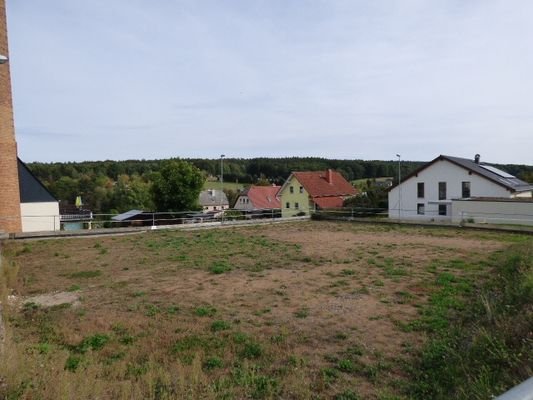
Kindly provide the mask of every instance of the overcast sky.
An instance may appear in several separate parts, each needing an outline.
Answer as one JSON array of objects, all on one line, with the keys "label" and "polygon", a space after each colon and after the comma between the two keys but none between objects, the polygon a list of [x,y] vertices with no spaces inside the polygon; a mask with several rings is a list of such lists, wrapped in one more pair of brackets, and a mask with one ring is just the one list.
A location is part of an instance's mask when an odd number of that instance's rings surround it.
[{"label": "overcast sky", "polygon": [[394,160],[397,153],[410,160],[430,160],[440,154],[471,157],[480,152],[483,161],[533,164],[533,2],[529,0],[399,0],[395,1],[361,0],[233,0],[90,0],[7,0],[11,66],[17,138],[20,156],[26,161],[50,161],[185,157],[215,157],[298,156]]}]

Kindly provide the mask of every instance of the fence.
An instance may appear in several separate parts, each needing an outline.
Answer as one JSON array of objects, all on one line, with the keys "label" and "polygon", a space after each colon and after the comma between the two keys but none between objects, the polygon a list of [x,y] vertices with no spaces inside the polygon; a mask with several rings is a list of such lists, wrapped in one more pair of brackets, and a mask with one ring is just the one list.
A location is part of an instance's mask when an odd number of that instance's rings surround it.
[{"label": "fence", "polygon": [[332,219],[347,220],[359,218],[367,218],[369,217],[384,218],[388,216],[388,212],[387,209],[381,208],[371,208],[358,207],[354,208],[338,208],[317,210],[312,213],[313,219]]},{"label": "fence", "polygon": [[228,209],[210,212],[191,211],[175,212],[146,212],[133,210],[122,214],[100,213],[74,213],[59,215],[22,215],[23,232],[32,232],[68,230],[99,229],[109,229],[121,227],[154,227],[168,225],[207,223],[222,223],[227,221],[281,218],[281,209],[265,209],[247,210]]}]

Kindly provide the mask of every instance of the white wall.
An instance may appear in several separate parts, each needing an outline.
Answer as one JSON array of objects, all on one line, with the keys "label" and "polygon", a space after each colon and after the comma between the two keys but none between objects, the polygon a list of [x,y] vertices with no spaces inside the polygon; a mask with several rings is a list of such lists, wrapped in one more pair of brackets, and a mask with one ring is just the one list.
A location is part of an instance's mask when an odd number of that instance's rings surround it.
[{"label": "white wall", "polygon": [[[451,199],[462,197],[462,182],[466,181],[470,182],[471,197],[498,197],[511,198],[511,193],[507,189],[446,160],[439,160],[433,164],[412,177],[390,191],[388,196],[389,204],[389,218],[398,218],[400,205],[399,196],[401,187],[401,218],[412,219],[433,219],[437,221],[451,219],[452,209]],[[438,200],[438,182],[447,182],[446,201]],[[424,198],[417,198],[417,182],[424,182]],[[447,216],[438,216],[438,204],[447,204]],[[425,207],[425,215],[417,215],[417,203],[423,203]]]},{"label": "white wall", "polygon": [[531,191],[526,191],[524,192],[516,193],[511,197],[520,198],[532,198],[533,196],[533,192]]},{"label": "white wall", "polygon": [[492,201],[470,200],[455,200],[453,203],[453,209],[452,222],[460,223],[462,221],[480,223],[503,224],[533,225],[533,201]]},{"label": "white wall", "polygon": [[253,210],[254,208],[253,204],[252,203],[246,195],[240,195],[237,200],[234,206],[234,209],[243,210]]},{"label": "white wall", "polygon": [[54,231],[60,230],[60,225],[59,206],[58,202],[37,202],[35,203],[21,203],[22,232]]}]

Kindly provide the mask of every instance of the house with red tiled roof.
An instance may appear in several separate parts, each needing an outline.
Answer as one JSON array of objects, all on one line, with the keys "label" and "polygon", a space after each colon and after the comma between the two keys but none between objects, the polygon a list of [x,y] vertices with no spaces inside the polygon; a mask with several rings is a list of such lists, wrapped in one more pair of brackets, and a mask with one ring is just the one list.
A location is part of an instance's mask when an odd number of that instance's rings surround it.
[{"label": "house with red tiled roof", "polygon": [[240,194],[236,200],[234,208],[239,210],[250,211],[267,210],[280,209],[281,207],[280,199],[277,197],[280,186],[273,185],[275,186],[251,186]]},{"label": "house with red tiled roof", "polygon": [[312,210],[342,207],[344,200],[357,194],[357,190],[338,172],[329,169],[325,171],[293,172],[281,188],[278,195],[281,201],[282,215],[284,217],[309,214]]}]

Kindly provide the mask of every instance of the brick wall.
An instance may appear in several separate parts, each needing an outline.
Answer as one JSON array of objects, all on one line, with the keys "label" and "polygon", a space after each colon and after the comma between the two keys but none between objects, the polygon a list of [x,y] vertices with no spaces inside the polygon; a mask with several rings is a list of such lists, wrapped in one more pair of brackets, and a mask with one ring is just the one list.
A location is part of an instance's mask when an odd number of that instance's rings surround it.
[{"label": "brick wall", "polygon": [[[21,232],[20,198],[17,163],[17,147],[15,139],[10,72],[8,63],[0,65],[0,231],[11,232]],[[5,0],[0,0],[0,55],[9,56],[8,50],[7,29],[6,19]]]}]

